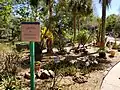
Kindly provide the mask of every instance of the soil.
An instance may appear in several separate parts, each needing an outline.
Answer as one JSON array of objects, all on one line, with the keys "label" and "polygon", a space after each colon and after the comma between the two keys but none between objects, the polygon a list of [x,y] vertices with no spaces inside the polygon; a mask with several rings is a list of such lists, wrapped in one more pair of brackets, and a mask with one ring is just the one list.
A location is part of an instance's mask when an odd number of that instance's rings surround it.
[{"label": "soil", "polygon": [[[87,77],[87,82],[83,83],[77,83],[72,80],[73,76],[59,77],[58,79],[59,83],[58,86],[60,90],[100,90],[100,87],[104,78],[108,72],[116,63],[120,61],[120,53],[116,51],[115,57],[111,58],[109,57],[109,53],[107,53],[107,60],[112,62],[104,65],[108,66],[103,70],[101,70],[97,71],[97,70],[85,75],[86,79]],[[53,80],[51,79],[47,80],[48,81],[44,80],[37,80],[37,87],[36,85],[37,89],[35,90],[47,90],[47,88],[51,86],[50,85],[49,83],[47,86],[46,82],[50,82]],[[49,62],[54,59],[53,58],[52,56],[47,56],[45,55],[42,60],[42,65],[44,65],[44,64]],[[96,48],[92,48],[87,50],[90,52],[94,52],[98,49]],[[58,56],[62,59],[64,59],[64,57],[62,56]],[[30,83],[30,81],[26,80],[26,82]],[[78,76],[80,76],[79,72],[78,71]],[[28,90],[30,89],[26,89],[24,90]],[[24,70],[26,71],[25,68]],[[48,87],[46,88],[44,87]]]},{"label": "soil", "polygon": [[[108,66],[103,70],[96,70],[88,74],[87,74],[84,76],[87,81],[87,82],[82,83],[78,83],[73,81],[73,76],[65,76],[67,77],[60,76],[58,77],[57,82],[59,81],[59,82],[58,86],[59,90],[100,90],[100,87],[104,78],[109,71],[114,65],[120,61],[120,52],[116,51],[115,50],[116,54],[115,52],[115,57],[111,58],[108,56],[111,54],[107,53],[107,60],[112,62],[104,65]],[[40,79],[35,81],[36,83],[36,90],[48,90],[48,86],[49,88],[52,83],[50,82],[53,82],[53,79],[43,80]],[[29,72],[30,71],[29,68],[29,62],[30,64],[29,60],[25,60],[25,62],[23,62],[23,65],[21,69],[22,69],[20,73],[19,72],[19,76],[23,76],[25,72]],[[42,60],[41,63],[42,65],[41,66],[45,64],[45,63],[49,63],[51,60],[55,60],[53,58],[53,56],[50,56],[44,55]],[[25,86],[24,85],[24,90],[30,90],[30,80],[29,80],[22,78]],[[90,48],[87,50],[91,53],[95,52],[98,48],[96,48],[92,47],[94,48]],[[73,55],[73,53],[71,53],[70,56],[67,57],[70,58],[74,60],[77,58],[74,57],[71,56],[75,56],[77,57],[77,55]],[[64,59],[65,56],[61,55],[59,56],[61,60],[65,60]],[[76,76],[80,77],[82,75],[79,73],[80,72],[76,73]],[[71,47],[66,49],[68,50],[66,51],[69,51]]]}]

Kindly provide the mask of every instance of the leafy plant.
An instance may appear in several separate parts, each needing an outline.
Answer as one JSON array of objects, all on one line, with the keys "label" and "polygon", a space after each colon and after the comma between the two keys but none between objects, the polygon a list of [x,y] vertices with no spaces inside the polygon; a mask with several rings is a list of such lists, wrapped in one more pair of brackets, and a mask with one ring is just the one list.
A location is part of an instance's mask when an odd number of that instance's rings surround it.
[{"label": "leafy plant", "polygon": [[59,74],[62,74],[64,76],[75,76],[76,72],[77,74],[77,68],[76,70],[75,66],[69,66],[65,68],[64,67],[57,70],[58,75]]},{"label": "leafy plant", "polygon": [[21,58],[22,58],[21,54],[15,51],[10,51],[12,52],[4,52],[6,53],[2,52],[5,54],[2,55],[3,59],[4,60],[0,61],[0,63],[2,67],[0,71],[5,74],[14,75],[16,75],[18,72],[20,67],[20,63],[19,63]]},{"label": "leafy plant", "polygon": [[83,46],[83,48],[85,44],[89,42],[91,42],[92,38],[92,36],[88,30],[81,30],[78,34],[77,39],[80,45],[81,43]]},{"label": "leafy plant", "polygon": [[21,81],[16,79],[16,77],[12,76],[6,76],[8,77],[3,77],[2,81],[0,85],[0,89],[1,89],[4,90],[2,89],[7,90],[22,90],[22,85]]},{"label": "leafy plant", "polygon": [[55,71],[55,66],[56,68],[56,73],[57,75],[62,74],[64,76],[70,76],[68,75],[73,76],[75,75],[77,71],[76,66],[69,62],[70,61],[64,60],[64,61],[60,61],[60,63],[56,64],[53,63],[55,62],[50,62],[50,63],[43,66],[42,68],[49,70],[51,70]]},{"label": "leafy plant", "polygon": [[[53,40],[54,39],[53,34],[50,30],[48,30],[45,36],[49,37]],[[42,31],[41,29],[42,33],[41,32],[42,36],[41,34],[42,37],[42,39],[47,29],[46,27],[42,27]]]}]

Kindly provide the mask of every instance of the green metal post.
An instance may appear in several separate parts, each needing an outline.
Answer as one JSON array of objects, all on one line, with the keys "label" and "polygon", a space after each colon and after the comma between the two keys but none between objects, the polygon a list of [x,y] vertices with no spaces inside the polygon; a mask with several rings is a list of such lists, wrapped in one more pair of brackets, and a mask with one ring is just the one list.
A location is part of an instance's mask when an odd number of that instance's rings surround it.
[{"label": "green metal post", "polygon": [[31,84],[31,90],[35,90],[35,69],[34,71],[35,64],[34,66],[35,60],[35,43],[34,42],[30,42],[30,72],[31,76],[30,74]]}]

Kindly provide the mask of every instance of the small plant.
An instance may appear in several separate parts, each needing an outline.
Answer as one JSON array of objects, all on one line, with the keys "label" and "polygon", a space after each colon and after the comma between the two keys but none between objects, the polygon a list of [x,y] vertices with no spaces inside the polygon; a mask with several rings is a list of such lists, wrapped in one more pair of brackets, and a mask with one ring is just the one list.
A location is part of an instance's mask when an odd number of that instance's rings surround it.
[{"label": "small plant", "polygon": [[17,80],[15,76],[5,76],[7,77],[3,77],[3,81],[1,82],[0,89],[5,90],[22,90],[22,84],[20,80]]},{"label": "small plant", "polygon": [[99,49],[99,58],[106,58],[106,51],[101,49],[100,51]]},{"label": "small plant", "polygon": [[73,66],[68,66],[70,67],[62,68],[58,69],[57,72],[58,74],[62,74],[64,76],[75,76],[76,72],[77,74],[77,69]]},{"label": "small plant", "polygon": [[40,61],[36,61],[35,64],[35,72],[39,71],[40,69]]},{"label": "small plant", "polygon": [[111,48],[115,49],[118,49],[118,47],[117,43],[114,43],[113,47]]},{"label": "small plant", "polygon": [[64,76],[74,76],[75,75],[77,70],[75,65],[66,60],[62,61],[59,61],[61,62],[55,65],[54,62],[52,62],[42,67],[45,69],[50,70],[51,70],[55,71],[55,67],[57,67],[56,70],[56,75],[62,74]]},{"label": "small plant", "polygon": [[111,50],[113,51],[110,51],[110,57],[114,57],[115,55],[115,51]]},{"label": "small plant", "polygon": [[92,41],[92,36],[88,30],[81,30],[78,34],[77,39],[79,43],[79,45],[82,44],[83,46],[83,48],[85,44]]},{"label": "small plant", "polygon": [[21,57],[21,56],[18,52],[14,51],[10,51],[12,52],[3,52],[2,58],[4,59],[1,61],[0,60],[1,67],[2,65],[1,72],[5,73],[3,74],[8,74],[8,73],[12,75],[16,75],[17,74],[19,70],[18,70],[20,67],[20,62],[19,64]]}]

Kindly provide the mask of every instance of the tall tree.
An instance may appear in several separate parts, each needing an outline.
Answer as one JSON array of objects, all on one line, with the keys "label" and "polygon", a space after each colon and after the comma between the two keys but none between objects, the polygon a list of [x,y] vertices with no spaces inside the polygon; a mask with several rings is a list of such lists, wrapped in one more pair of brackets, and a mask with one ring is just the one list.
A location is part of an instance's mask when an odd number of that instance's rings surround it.
[{"label": "tall tree", "polygon": [[103,50],[105,47],[105,36],[106,30],[105,29],[106,15],[106,7],[109,7],[112,0],[99,0],[99,3],[103,4],[102,5],[102,23],[101,36],[101,45],[100,45]]},{"label": "tall tree", "polygon": [[118,18],[118,15],[114,14],[112,14],[108,16],[106,20],[106,31],[109,32],[110,30],[110,32],[114,29],[116,22]]},{"label": "tall tree", "polygon": [[73,21],[74,35],[74,39],[72,40],[75,40],[76,36],[76,18],[78,15],[81,16],[85,16],[89,15],[92,11],[92,0],[70,0],[69,4],[70,2],[69,6],[71,11],[73,15]]}]

